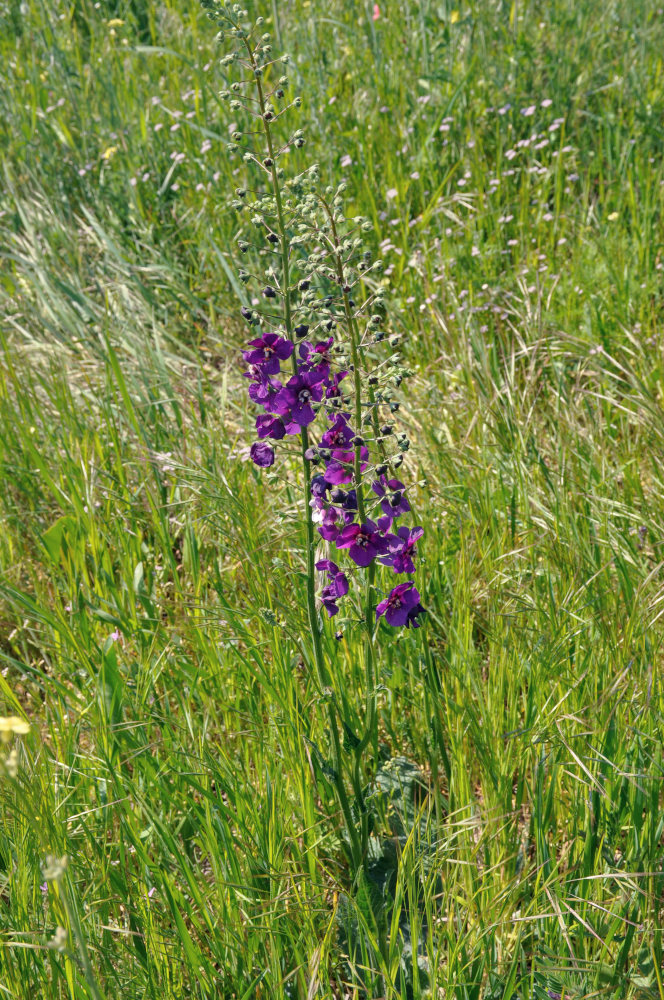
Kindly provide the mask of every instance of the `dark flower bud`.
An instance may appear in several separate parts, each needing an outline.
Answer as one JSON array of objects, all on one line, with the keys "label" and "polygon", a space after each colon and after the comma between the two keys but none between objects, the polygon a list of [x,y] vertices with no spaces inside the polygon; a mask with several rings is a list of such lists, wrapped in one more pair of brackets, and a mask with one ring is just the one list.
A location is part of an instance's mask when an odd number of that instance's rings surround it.
[{"label": "dark flower bud", "polygon": [[241,306],[241,314],[246,320],[251,321],[253,315],[253,311],[249,308],[245,306]]},{"label": "dark flower bud", "polygon": [[302,324],[294,328],[295,333],[298,338],[302,338],[306,336],[309,330],[309,326],[305,324]]},{"label": "dark flower bud", "polygon": [[251,279],[249,273],[243,270],[239,270],[238,275],[239,279],[245,284]]},{"label": "dark flower bud", "polygon": [[398,411],[400,406],[400,403],[395,401],[390,404],[390,411],[394,413]]},{"label": "dark flower bud", "polygon": [[389,342],[390,346],[395,347],[399,344],[400,340],[400,339],[399,335],[395,334],[391,336],[390,335]]},{"label": "dark flower bud", "polygon": [[393,384],[398,387],[401,385],[402,381],[402,376],[400,375],[396,375],[392,380]]},{"label": "dark flower bud", "polygon": [[[293,101],[293,105],[297,108],[301,107],[302,103],[302,99],[300,96],[296,96]],[[302,144],[304,144],[304,140],[302,140]]]},{"label": "dark flower bud", "polygon": [[335,640],[338,641],[342,641],[344,637],[343,632],[340,630],[335,633]]},{"label": "dark flower bud", "polygon": [[338,488],[331,491],[330,498],[335,503],[341,504],[345,499],[346,495],[344,491]]},{"label": "dark flower bud", "polygon": [[378,384],[379,380],[377,376],[373,375],[368,377],[368,384],[373,386]]},{"label": "dark flower bud", "polygon": [[374,313],[371,317],[369,322],[371,326],[376,327],[380,325],[382,321],[380,315]]},{"label": "dark flower bud", "polygon": [[272,286],[266,285],[262,291],[263,296],[267,298],[276,298],[277,294],[275,290]]},{"label": "dark flower bud", "polygon": [[273,159],[269,157],[268,157],[263,160],[263,165],[267,168],[271,168],[273,165]]},{"label": "dark flower bud", "polygon": [[269,110],[264,113],[263,117],[264,121],[268,122],[273,121],[275,117],[274,113],[270,110]]},{"label": "dark flower bud", "polygon": [[381,464],[376,466],[375,471],[377,476],[379,476],[384,475],[387,471],[387,465],[385,464]]},{"label": "dark flower bud", "polygon": [[300,291],[305,291],[310,288],[311,283],[308,279],[304,279],[300,282],[298,287]]},{"label": "dark flower bud", "polygon": [[315,461],[318,457],[318,450],[314,447],[310,447],[305,451],[304,456],[307,461]]},{"label": "dark flower bud", "polygon": [[284,91],[282,88],[278,88],[275,92],[275,94],[276,98],[281,99],[284,97]]},{"label": "dark flower bud", "polygon": [[294,141],[294,145],[298,148],[302,148],[305,144],[305,139],[303,138],[299,138],[295,140]]},{"label": "dark flower bud", "polygon": [[349,284],[345,284],[342,289],[342,291],[346,294],[347,294],[351,291],[351,287]]},{"label": "dark flower bud", "polygon": [[361,446],[365,443],[363,438],[359,435],[355,435],[351,440],[351,443],[356,446]]},{"label": "dark flower bud", "polygon": [[243,198],[245,197],[247,193],[246,189],[241,188],[237,188],[235,192],[235,193],[239,198]]},{"label": "dark flower bud", "polygon": [[331,451],[328,447],[319,449],[319,453],[322,458],[327,461],[331,458]]},{"label": "dark flower bud", "polygon": [[385,338],[385,333],[381,331],[380,331],[378,332],[377,332],[374,339],[376,344],[382,342]]},{"label": "dark flower bud", "polygon": [[391,434],[393,433],[393,429],[391,425],[384,425],[381,429],[381,434],[386,436]]},{"label": "dark flower bud", "polygon": [[271,233],[269,234],[268,234],[267,238],[270,243],[275,244],[279,242],[279,238],[276,234],[272,233]]},{"label": "dark flower bud", "polygon": [[249,248],[249,244],[245,241],[238,241],[238,247],[240,251],[240,252],[245,253],[247,252]]}]

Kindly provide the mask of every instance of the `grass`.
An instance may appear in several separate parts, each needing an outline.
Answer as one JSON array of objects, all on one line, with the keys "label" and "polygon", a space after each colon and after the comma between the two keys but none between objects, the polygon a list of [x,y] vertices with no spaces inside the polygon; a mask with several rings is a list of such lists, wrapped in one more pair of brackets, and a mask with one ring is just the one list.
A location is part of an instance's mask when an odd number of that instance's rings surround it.
[{"label": "grass", "polygon": [[[371,783],[385,868],[387,946],[373,948],[375,910],[348,882],[334,797],[322,771],[327,745],[325,700],[299,650],[307,626],[296,476],[261,475],[243,459],[252,420],[241,391],[234,248],[239,223],[228,203],[239,180],[225,152],[230,123],[216,96],[224,81],[209,24],[194,2],[44,4],[1,3],[0,368],[0,709],[29,720],[32,732],[13,741],[19,760],[0,778],[0,996],[59,998],[425,998],[664,997],[662,938],[664,883],[662,625],[664,386],[662,343],[664,38],[660,10],[648,0],[501,3],[383,2],[375,22],[372,4],[297,0],[262,6],[305,97],[306,163],[319,160],[324,177],[348,180],[349,211],[368,215],[387,267],[391,324],[416,375],[401,408],[413,442],[407,459],[427,542],[419,577],[429,615],[426,627],[382,645],[379,709],[383,757],[398,761]],[[339,643],[329,628],[324,639],[339,682],[336,696],[351,729],[364,698],[359,636],[349,627]]]}]

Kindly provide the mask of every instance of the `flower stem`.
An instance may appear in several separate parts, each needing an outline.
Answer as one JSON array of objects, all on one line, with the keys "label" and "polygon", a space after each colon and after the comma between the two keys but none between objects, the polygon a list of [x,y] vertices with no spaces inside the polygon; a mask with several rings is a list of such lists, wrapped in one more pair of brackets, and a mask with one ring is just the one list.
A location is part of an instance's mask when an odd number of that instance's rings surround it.
[{"label": "flower stem", "polygon": [[[333,747],[333,765],[335,789],[347,829],[350,845],[350,859],[356,871],[361,867],[364,855],[364,844],[358,836],[344,781],[342,749],[334,699],[326,696],[331,684],[322,646],[321,631],[316,605],[315,592],[315,539],[310,502],[311,498],[311,479],[309,465],[306,455],[309,444],[307,428],[302,426],[301,437],[301,454],[304,480],[307,610],[312,640],[313,658],[321,691],[327,702],[329,726]],[[287,338],[293,340],[293,329],[290,296],[290,273],[289,246],[271,130],[265,116],[266,105],[260,76],[254,73],[263,130],[267,144],[273,193],[277,212],[278,228],[281,250],[283,295],[284,299],[284,321]],[[245,38],[245,44],[253,71],[256,67],[256,61],[249,42]],[[297,362],[294,351],[292,357],[293,373],[297,375]]]}]

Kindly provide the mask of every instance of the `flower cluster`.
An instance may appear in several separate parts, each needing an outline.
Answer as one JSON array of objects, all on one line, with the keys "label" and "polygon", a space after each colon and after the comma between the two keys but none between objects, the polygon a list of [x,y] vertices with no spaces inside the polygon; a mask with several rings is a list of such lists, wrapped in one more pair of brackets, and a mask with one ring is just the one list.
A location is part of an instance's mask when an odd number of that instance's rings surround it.
[{"label": "flower cluster", "polygon": [[[396,432],[393,417],[400,405],[393,392],[409,374],[396,350],[399,338],[381,331],[384,288],[370,276],[383,265],[363,246],[362,233],[372,232],[373,224],[359,216],[348,220],[342,211],[344,184],[320,190],[317,164],[287,178],[281,161],[306,145],[303,129],[284,131],[283,120],[291,108],[301,107],[301,98],[288,99],[289,79],[282,73],[289,57],[274,58],[262,17],[250,25],[247,11],[227,0],[201,0],[209,15],[236,44],[220,63],[229,76],[222,94],[236,118],[227,152],[240,158],[249,173],[244,184],[236,189],[232,207],[251,217],[237,238],[240,252],[249,256],[251,270],[239,270],[240,282],[260,286],[264,307],[256,296],[240,311],[253,333],[243,352],[250,400],[260,408],[250,457],[258,467],[269,468],[275,463],[275,443],[299,439],[307,499],[308,587],[313,588],[314,568],[328,575],[319,597],[329,616],[339,613],[339,600],[349,592],[348,578],[329,557],[314,565],[314,524],[327,546],[346,551],[356,566],[367,570],[367,593],[373,595],[375,564],[387,567],[395,574],[413,575],[421,527],[408,528],[399,521],[411,511],[407,488],[395,475],[410,444],[405,433]],[[374,612],[392,626],[417,626],[423,609],[413,580],[394,586]],[[374,616],[372,595],[368,600],[364,621],[369,628]],[[374,347],[386,340],[391,354],[381,360]],[[308,589],[310,618],[314,590]]]},{"label": "flower cluster", "polygon": [[[351,413],[338,408],[351,400],[341,394],[340,384],[349,375],[349,371],[334,365],[333,336],[317,342],[303,341],[297,348],[293,340],[276,333],[268,333],[250,341],[242,356],[250,367],[244,374],[249,381],[249,397],[264,410],[256,419],[257,440],[250,449],[251,459],[260,467],[271,467],[275,459],[274,447],[265,440],[279,441],[290,435],[298,435],[322,413],[328,422],[317,444],[306,449],[305,460],[324,468],[311,479],[311,507],[320,537],[340,550],[347,549],[349,557],[358,567],[367,568],[375,561],[391,568],[397,574],[414,574],[418,540],[424,535],[421,527],[397,526],[397,521],[412,510],[404,482],[388,476],[386,464],[374,466],[372,517],[359,518],[356,476],[358,466],[361,476],[369,467],[369,449],[352,424]],[[413,580],[395,586],[376,609],[376,618],[384,615],[388,625],[417,627],[423,609]],[[319,596],[330,618],[338,612],[338,600],[349,592],[348,579],[329,558],[316,563],[317,570],[327,572],[329,581]],[[290,373],[281,371],[284,363],[289,363]]]}]

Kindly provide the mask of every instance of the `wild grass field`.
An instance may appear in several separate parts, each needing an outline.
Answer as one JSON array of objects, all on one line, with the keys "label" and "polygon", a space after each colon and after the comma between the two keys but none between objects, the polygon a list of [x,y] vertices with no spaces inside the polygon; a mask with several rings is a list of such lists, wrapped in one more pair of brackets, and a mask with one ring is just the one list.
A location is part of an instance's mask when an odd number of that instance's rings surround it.
[{"label": "wild grass field", "polygon": [[323,643],[334,677],[333,691],[322,690],[302,649],[308,635],[300,470],[286,460],[265,473],[246,459],[254,428],[240,353],[248,336],[239,309],[252,295],[238,279],[237,239],[246,223],[231,204],[248,167],[226,152],[235,117],[218,93],[226,84],[223,43],[195,0],[0,1],[0,701],[3,768],[0,781],[0,997],[9,1000],[234,1000],[664,998],[662,927],[664,911],[664,398],[664,10],[651,0],[271,0],[250,0],[250,14],[264,16],[275,53],[286,52],[306,146],[291,153],[289,170],[320,163],[321,185],[346,182],[345,211],[370,219],[364,245],[383,260],[387,331],[414,375],[396,398],[411,444],[403,465],[424,535],[416,574],[427,618],[418,631],[381,628],[376,667],[379,746],[362,754],[357,772],[373,811],[369,878],[357,880],[344,849],[344,821],[328,775],[329,704],[338,705],[349,735],[362,728],[367,693],[360,632],[353,622],[324,621]]}]

